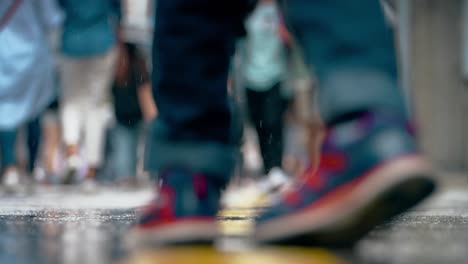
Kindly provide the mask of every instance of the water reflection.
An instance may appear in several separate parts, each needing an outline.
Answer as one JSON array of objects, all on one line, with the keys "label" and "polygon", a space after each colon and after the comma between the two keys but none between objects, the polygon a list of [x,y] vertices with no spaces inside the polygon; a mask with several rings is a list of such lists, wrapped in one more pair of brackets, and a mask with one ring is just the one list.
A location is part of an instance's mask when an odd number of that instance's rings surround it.
[{"label": "water reflection", "polygon": [[48,210],[32,211],[0,216],[0,263],[65,263],[69,264],[80,263],[111,263],[122,256],[125,252],[121,242],[123,236],[135,219],[135,210],[109,210],[88,209],[84,210]]},{"label": "water reflection", "polygon": [[223,234],[222,246],[215,248],[211,246],[178,248],[151,249],[139,248],[128,252],[123,241],[129,229],[136,219],[136,209],[151,199],[151,189],[145,189],[130,191],[103,188],[97,195],[84,195],[79,191],[62,187],[47,188],[43,187],[33,194],[12,196],[0,194],[0,263],[33,263],[37,264],[50,263],[84,264],[89,263],[188,263],[255,263],[336,263],[336,257],[330,252],[318,249],[272,248],[255,248],[251,237],[254,217],[259,211],[250,209],[223,210],[218,216],[219,227]]}]

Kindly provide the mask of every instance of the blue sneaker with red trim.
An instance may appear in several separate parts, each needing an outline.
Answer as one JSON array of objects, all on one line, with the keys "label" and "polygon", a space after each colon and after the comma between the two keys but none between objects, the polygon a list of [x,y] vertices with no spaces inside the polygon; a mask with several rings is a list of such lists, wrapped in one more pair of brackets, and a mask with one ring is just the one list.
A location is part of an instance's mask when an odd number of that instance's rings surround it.
[{"label": "blue sneaker with red trim", "polygon": [[216,216],[218,209],[221,185],[216,182],[213,178],[209,178],[202,174],[196,174],[180,169],[171,169],[161,174],[162,185],[159,190],[156,198],[152,201],[144,208],[136,225],[131,232],[129,238],[129,242],[135,246],[139,246],[196,243],[212,242],[217,235]]},{"label": "blue sneaker with red trim", "polygon": [[318,168],[307,170],[301,181],[283,197],[279,203],[259,216],[257,220],[256,238],[261,242],[271,243],[308,244],[339,246],[349,245],[357,241],[373,228],[410,208],[428,196],[435,188],[432,169],[419,153],[413,136],[408,128],[406,122],[388,115],[371,113],[363,113],[357,118],[336,124],[328,131],[322,148],[321,158]]}]

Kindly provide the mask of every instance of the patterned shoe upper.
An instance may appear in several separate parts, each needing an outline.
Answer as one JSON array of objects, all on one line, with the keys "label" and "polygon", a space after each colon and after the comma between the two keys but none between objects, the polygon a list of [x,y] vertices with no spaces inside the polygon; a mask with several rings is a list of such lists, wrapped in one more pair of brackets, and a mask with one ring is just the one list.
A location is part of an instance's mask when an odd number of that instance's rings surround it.
[{"label": "patterned shoe upper", "polygon": [[181,220],[194,220],[213,219],[217,213],[220,194],[220,186],[202,174],[192,174],[185,170],[177,169],[172,169],[164,172],[161,176],[163,182],[157,197],[144,208],[137,225],[142,228],[149,228]]},{"label": "patterned shoe upper", "polygon": [[336,192],[365,179],[369,172],[388,161],[397,158],[417,153],[417,147],[406,121],[388,115],[369,113],[367,112],[355,119],[337,124],[327,131],[326,137],[323,143],[321,156],[318,168],[308,168],[299,182],[285,194],[279,204],[257,218],[259,222],[320,205],[323,200],[324,196],[332,192]]}]

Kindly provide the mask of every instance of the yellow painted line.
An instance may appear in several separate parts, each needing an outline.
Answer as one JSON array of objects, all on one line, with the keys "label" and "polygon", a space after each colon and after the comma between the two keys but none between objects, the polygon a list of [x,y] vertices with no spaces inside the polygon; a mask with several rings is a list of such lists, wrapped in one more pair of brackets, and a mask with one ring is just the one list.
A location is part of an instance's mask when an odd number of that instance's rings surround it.
[{"label": "yellow painted line", "polygon": [[254,229],[255,225],[253,218],[257,212],[254,210],[227,209],[222,211],[217,216],[225,219],[217,222],[220,233],[226,236],[247,236],[252,234]]},{"label": "yellow painted line", "polygon": [[249,220],[233,220],[219,221],[218,223],[218,227],[222,235],[227,236],[247,236],[252,235],[255,227],[255,222],[251,219],[247,219]]},{"label": "yellow painted line", "polygon": [[232,217],[236,217],[247,218],[256,216],[258,214],[258,210],[256,209],[241,209],[235,208],[233,209],[229,208],[223,210],[218,213],[218,217],[225,218]]},{"label": "yellow painted line", "polygon": [[[143,250],[139,252],[135,252],[126,260],[121,264],[163,264],[167,263],[176,264],[191,264],[195,263],[210,264],[294,264],[340,264],[346,262],[329,251],[320,248],[294,247],[259,247],[240,252],[232,253],[221,252],[210,246],[183,246],[179,247],[173,247],[157,248],[149,250]],[[222,219],[217,223],[223,236],[235,236],[248,237],[252,234],[254,227],[254,221],[253,217],[258,213],[258,210],[252,209],[229,208],[222,211],[217,215]]]},{"label": "yellow painted line", "polygon": [[211,247],[207,246],[196,246],[190,247],[174,247],[155,249],[151,251],[136,253],[121,264],[124,264],[189,264],[197,263],[210,264],[305,264],[338,264],[347,263],[332,253],[324,249],[316,248],[282,247],[272,247],[254,248],[246,252],[234,253],[225,253],[218,251]]}]

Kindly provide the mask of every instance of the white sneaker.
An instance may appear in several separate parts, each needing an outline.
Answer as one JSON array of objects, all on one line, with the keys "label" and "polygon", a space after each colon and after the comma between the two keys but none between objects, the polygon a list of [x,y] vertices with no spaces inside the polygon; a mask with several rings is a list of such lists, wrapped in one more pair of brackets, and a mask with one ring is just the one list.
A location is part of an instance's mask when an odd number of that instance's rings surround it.
[{"label": "white sneaker", "polygon": [[76,182],[78,175],[79,170],[82,165],[82,161],[78,155],[74,155],[70,157],[67,160],[66,168],[63,181],[64,184],[72,184]]},{"label": "white sneaker", "polygon": [[19,170],[15,167],[10,167],[12,168],[7,169],[3,175],[2,182],[2,184],[6,192],[10,193],[14,193],[19,192],[22,190],[21,177],[22,176]]},{"label": "white sneaker", "polygon": [[269,207],[277,197],[283,187],[288,185],[291,181],[289,176],[280,168],[273,168],[268,174],[265,179],[237,188],[228,190],[225,192],[221,201],[224,208],[228,208],[247,209],[263,207]]},{"label": "white sneaker", "polygon": [[284,187],[290,183],[291,179],[281,168],[275,167],[270,170],[267,176],[267,179],[259,183],[262,184],[264,189],[269,192],[273,192],[278,190]]},{"label": "white sneaker", "polygon": [[99,188],[97,181],[93,178],[90,178],[88,177],[84,179],[80,186],[81,191],[86,194],[94,194],[98,192]]}]

